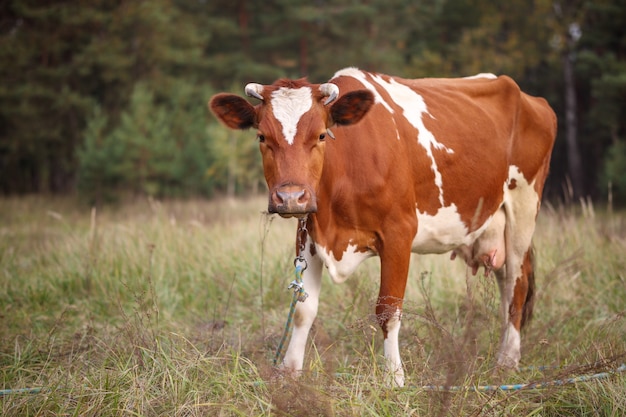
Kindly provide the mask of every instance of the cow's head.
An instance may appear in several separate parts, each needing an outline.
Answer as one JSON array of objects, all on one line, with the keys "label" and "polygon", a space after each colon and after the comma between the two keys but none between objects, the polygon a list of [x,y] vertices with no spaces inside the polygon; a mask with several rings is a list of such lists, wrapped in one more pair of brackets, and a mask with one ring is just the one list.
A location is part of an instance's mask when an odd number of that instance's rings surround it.
[{"label": "cow's head", "polygon": [[262,156],[264,172],[269,190],[268,211],[286,217],[303,215],[317,211],[316,195],[321,176],[325,152],[325,141],[333,136],[329,128],[335,125],[351,125],[362,119],[374,102],[373,94],[367,90],[360,90],[347,93],[341,96],[337,85],[332,83],[311,84],[303,80],[280,80],[269,86],[251,83],[245,86],[246,94],[261,101],[257,106],[252,106],[247,100],[235,95],[223,93],[215,95],[209,102],[209,107],[222,123],[233,129],[256,128]]}]

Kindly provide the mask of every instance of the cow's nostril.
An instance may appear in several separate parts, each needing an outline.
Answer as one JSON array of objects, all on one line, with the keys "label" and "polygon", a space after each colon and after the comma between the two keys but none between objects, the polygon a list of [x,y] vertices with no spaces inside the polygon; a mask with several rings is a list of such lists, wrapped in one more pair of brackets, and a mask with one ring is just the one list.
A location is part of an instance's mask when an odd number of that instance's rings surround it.
[{"label": "cow's nostril", "polygon": [[295,200],[299,203],[301,203],[306,202],[307,198],[306,199],[306,194],[304,190],[301,190],[301,191],[294,193],[294,200]]},{"label": "cow's nostril", "polygon": [[279,191],[278,190],[275,194],[276,198],[276,202],[279,204],[283,204],[284,202],[288,197],[288,194],[290,193]]}]

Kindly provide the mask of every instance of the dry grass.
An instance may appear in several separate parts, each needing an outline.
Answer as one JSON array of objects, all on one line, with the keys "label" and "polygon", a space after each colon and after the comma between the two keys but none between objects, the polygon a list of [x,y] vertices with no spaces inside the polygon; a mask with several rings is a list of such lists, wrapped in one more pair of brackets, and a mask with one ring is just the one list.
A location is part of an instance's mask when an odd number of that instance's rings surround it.
[{"label": "dry grass", "polygon": [[325,278],[320,313],[313,330],[305,364],[306,373],[298,382],[277,377],[270,364],[283,328],[291,295],[284,287],[291,280],[295,222],[264,216],[264,198],[241,201],[132,202],[94,212],[70,200],[33,197],[0,201],[0,389],[42,387],[38,394],[11,394],[0,397],[2,416],[92,415],[191,416],[309,416],[466,415],[617,416],[626,414],[626,376],[622,374],[608,378],[539,390],[483,392],[433,392],[422,388],[429,384],[467,386],[551,381],[604,371],[626,361],[626,219],[623,214],[571,208],[546,206],[540,217],[535,243],[538,255],[538,296],[534,319],[523,337],[523,365],[549,365],[557,368],[541,371],[531,369],[514,374],[499,374],[493,369],[498,340],[498,293],[492,277],[472,276],[460,261],[451,262],[446,255],[413,257],[400,343],[410,387],[395,391],[382,385],[382,339],[372,315],[379,269],[377,259],[368,260],[346,284],[337,286]]}]

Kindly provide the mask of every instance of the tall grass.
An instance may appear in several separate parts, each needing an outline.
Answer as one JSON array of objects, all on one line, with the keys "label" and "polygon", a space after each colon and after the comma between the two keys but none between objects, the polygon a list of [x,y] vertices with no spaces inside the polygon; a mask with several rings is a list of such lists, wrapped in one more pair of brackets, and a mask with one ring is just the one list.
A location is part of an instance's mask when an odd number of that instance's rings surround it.
[{"label": "tall grass", "polygon": [[0,397],[0,409],[3,416],[206,416],[311,416],[466,415],[617,416],[626,414],[626,374],[541,390],[481,392],[433,392],[422,388],[429,384],[467,386],[549,381],[609,370],[626,360],[626,217],[620,213],[596,211],[588,204],[581,208],[545,206],[540,216],[535,241],[538,257],[538,296],[534,319],[523,336],[523,366],[555,366],[543,371],[532,369],[507,374],[494,370],[499,334],[499,296],[492,277],[472,276],[460,261],[450,261],[447,256],[415,256],[412,260],[400,344],[410,387],[392,390],[382,384],[382,337],[373,317],[379,270],[377,258],[366,261],[346,284],[337,286],[324,277],[320,313],[312,331],[303,377],[298,382],[278,377],[270,364],[284,325],[291,294],[284,288],[292,278],[295,222],[262,214],[264,199],[210,202],[203,201],[169,202],[143,200],[95,211],[67,199],[30,197],[0,200],[0,389],[42,388],[37,394],[13,393]]}]

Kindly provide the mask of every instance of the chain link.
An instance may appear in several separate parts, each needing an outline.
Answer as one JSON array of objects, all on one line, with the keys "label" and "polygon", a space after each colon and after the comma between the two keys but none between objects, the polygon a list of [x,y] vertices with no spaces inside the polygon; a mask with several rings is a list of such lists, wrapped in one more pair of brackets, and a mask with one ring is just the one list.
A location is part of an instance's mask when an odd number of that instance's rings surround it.
[{"label": "chain link", "polygon": [[308,216],[305,215],[299,219],[296,241],[297,245],[296,250],[296,256],[294,260],[294,265],[297,269],[300,265],[302,271],[306,270],[307,266],[308,266],[304,255],[308,231],[306,226],[307,222]]}]

